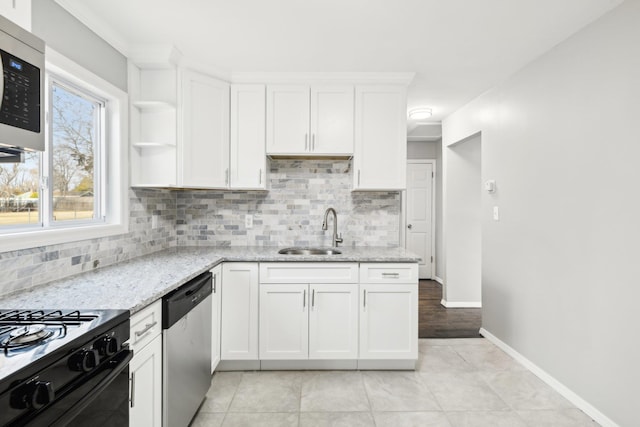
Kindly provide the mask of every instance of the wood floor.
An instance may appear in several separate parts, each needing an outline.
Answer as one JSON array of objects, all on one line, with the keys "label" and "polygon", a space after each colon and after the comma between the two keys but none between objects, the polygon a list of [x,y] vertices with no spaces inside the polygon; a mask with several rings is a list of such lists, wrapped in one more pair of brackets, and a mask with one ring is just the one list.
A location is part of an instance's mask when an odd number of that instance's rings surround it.
[{"label": "wood floor", "polygon": [[481,326],[481,308],[446,308],[441,305],[442,295],[442,286],[437,282],[430,280],[419,280],[419,338],[458,338],[479,337],[479,330]]}]

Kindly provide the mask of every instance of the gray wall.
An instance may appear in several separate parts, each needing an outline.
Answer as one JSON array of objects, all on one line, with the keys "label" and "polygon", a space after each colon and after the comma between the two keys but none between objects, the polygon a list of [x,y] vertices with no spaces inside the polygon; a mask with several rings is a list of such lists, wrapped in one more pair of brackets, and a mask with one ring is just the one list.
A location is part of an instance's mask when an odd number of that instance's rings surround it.
[{"label": "gray wall", "polygon": [[436,223],[435,232],[435,276],[444,281],[446,280],[444,247],[443,224],[443,169],[442,140],[436,143],[435,153],[436,165],[436,178],[435,201],[435,219]]},{"label": "gray wall", "polygon": [[436,147],[438,144],[438,142],[412,142],[407,142],[407,158],[412,160],[423,159],[436,159]]},{"label": "gray wall", "polygon": [[53,0],[32,0],[32,32],[44,40],[47,45],[126,92],[127,90],[127,62],[126,58],[61,7]]},{"label": "gray wall", "polygon": [[[638,51],[640,36],[640,1],[628,1],[522,69],[514,76],[444,120],[445,146],[482,130],[483,179],[496,179],[497,191],[493,196],[482,192],[482,269],[483,327],[577,394],[593,417],[609,417],[603,423],[629,427],[638,426],[637,400],[640,395],[640,331],[637,306],[640,299],[640,223],[638,118],[640,114],[640,63]],[[491,221],[491,206],[501,206],[501,222]],[[445,232],[449,235],[448,221],[445,217]]]},{"label": "gray wall", "polygon": [[465,306],[479,305],[481,298],[481,184],[482,180],[481,167],[481,138],[479,134],[458,143],[443,148],[443,155],[446,166],[445,173],[446,184],[444,197],[445,231],[445,243],[446,275],[444,298],[447,302]]}]

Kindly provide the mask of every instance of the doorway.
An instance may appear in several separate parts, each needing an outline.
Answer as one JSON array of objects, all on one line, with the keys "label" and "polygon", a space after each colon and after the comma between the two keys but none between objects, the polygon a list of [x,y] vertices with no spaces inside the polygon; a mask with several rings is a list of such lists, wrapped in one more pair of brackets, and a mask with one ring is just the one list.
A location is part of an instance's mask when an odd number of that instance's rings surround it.
[{"label": "doorway", "polygon": [[419,279],[430,279],[434,278],[435,226],[435,208],[434,204],[435,186],[435,160],[407,160],[407,182],[405,215],[406,249],[419,255],[422,259],[419,265]]}]

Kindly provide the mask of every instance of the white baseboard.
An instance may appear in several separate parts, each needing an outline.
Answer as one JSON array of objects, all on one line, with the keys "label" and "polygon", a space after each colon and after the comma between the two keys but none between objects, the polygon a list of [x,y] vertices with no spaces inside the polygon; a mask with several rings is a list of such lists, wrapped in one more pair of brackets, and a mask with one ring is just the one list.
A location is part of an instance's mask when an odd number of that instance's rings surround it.
[{"label": "white baseboard", "polygon": [[598,423],[603,427],[621,427],[570,389],[552,376],[529,360],[524,356],[483,328],[481,328],[479,333],[508,354],[539,378]]},{"label": "white baseboard", "polygon": [[441,305],[442,305],[447,308],[481,308],[483,303],[479,302],[449,302],[444,299],[441,300]]},{"label": "white baseboard", "polygon": [[442,285],[444,285],[443,279],[437,276],[434,276],[433,279],[435,281]]}]

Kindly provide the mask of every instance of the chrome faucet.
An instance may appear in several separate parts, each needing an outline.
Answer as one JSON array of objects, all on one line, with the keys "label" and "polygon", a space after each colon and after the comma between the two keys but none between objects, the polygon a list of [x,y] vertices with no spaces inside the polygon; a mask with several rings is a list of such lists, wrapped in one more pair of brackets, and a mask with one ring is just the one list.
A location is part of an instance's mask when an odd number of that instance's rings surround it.
[{"label": "chrome faucet", "polygon": [[342,234],[340,232],[340,236],[338,236],[337,229],[337,214],[335,210],[331,207],[326,210],[324,214],[324,218],[322,226],[322,230],[327,230],[327,221],[329,212],[333,213],[333,235],[332,237],[333,247],[338,247],[338,244],[343,242]]}]

